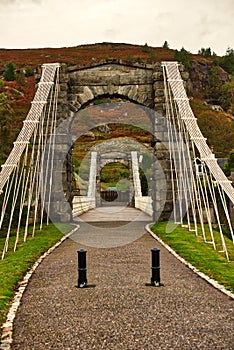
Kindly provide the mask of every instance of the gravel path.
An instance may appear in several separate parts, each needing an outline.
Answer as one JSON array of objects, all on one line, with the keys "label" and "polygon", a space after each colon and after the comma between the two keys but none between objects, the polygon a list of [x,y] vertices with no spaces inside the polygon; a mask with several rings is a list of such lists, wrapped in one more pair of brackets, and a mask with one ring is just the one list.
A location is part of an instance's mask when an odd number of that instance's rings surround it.
[{"label": "gravel path", "polygon": [[[14,324],[13,343],[13,349],[28,350],[37,350],[54,349],[58,350],[97,349],[115,350],[170,349],[186,349],[190,350],[199,349],[220,349],[229,350],[234,349],[234,305],[231,299],[212,287],[181,263],[147,233],[143,234],[145,222],[135,222],[132,226],[107,223],[102,222],[102,227],[109,228],[111,234],[113,227],[117,226],[123,236],[129,234],[129,226],[133,232],[142,232],[143,236],[135,241],[126,245],[112,248],[103,248],[87,247],[71,239],[67,240],[42,262],[33,276],[24,295]],[[96,284],[95,288],[77,289],[77,250],[81,248],[87,248],[88,284]],[[150,251],[154,247],[161,248],[161,277],[164,287],[146,287],[145,283],[150,282],[151,272],[150,266],[151,262]],[[93,234],[98,228],[94,225],[89,225],[89,231]],[[81,222],[80,234],[84,226]]]}]

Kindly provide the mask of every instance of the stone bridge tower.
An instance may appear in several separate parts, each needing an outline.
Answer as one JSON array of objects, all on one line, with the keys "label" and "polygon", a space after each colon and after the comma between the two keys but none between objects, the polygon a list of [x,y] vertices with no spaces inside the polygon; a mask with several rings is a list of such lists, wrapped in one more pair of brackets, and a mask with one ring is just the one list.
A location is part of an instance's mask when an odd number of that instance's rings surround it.
[{"label": "stone bridge tower", "polygon": [[[151,127],[152,141],[155,156],[163,170],[163,175],[164,179],[162,179],[162,172],[157,170],[157,165],[155,166],[153,179],[154,187],[152,191],[153,197],[153,208],[156,213],[163,204],[162,214],[160,219],[165,219],[169,217],[172,209],[172,193],[170,179],[170,169],[168,148],[166,142],[165,128],[166,120],[165,116],[166,112],[164,92],[164,84],[162,67],[160,63],[151,64],[135,63],[130,63],[125,61],[113,59],[108,59],[84,65],[72,65],[62,64],[60,70],[59,88],[57,110],[57,133],[55,158],[59,164],[62,157],[65,160],[62,173],[63,190],[66,196],[67,200],[71,202],[71,178],[72,166],[71,162],[72,142],[71,129],[73,121],[77,118],[79,112],[97,99],[105,97],[119,97],[147,108]],[[70,209],[69,204],[58,204],[61,198],[61,188],[53,188],[53,202],[59,217],[61,221],[65,221],[70,214]],[[180,67],[183,80],[188,80],[188,74]],[[54,168],[55,176],[60,176],[61,168],[61,163],[56,170]],[[162,187],[163,182],[166,178],[167,185]],[[95,120],[91,124],[95,126]],[[88,131],[84,127],[83,132]],[[162,202],[162,198],[166,198],[166,200]]]}]

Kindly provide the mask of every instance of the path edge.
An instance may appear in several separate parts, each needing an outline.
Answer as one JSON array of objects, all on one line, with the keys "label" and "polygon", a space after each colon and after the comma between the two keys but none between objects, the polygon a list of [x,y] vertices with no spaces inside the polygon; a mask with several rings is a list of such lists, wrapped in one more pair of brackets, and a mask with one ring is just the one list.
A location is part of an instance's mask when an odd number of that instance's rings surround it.
[{"label": "path edge", "polygon": [[177,253],[159,237],[151,230],[151,226],[155,223],[150,223],[145,226],[146,231],[155,239],[162,245],[174,256],[181,262],[185,265],[195,273],[207,282],[220,291],[225,294],[232,299],[234,299],[234,293],[233,293],[225,288],[224,286],[220,284],[215,280],[211,278],[204,273],[198,270],[198,269],[183,258]]},{"label": "path edge", "polygon": [[64,236],[44,253],[39,257],[29,270],[24,276],[22,280],[18,284],[18,288],[15,293],[8,312],[6,321],[2,324],[2,332],[0,346],[0,350],[11,350],[11,345],[13,341],[13,325],[16,314],[21,302],[22,297],[31,277],[37,268],[46,257],[51,253],[59,246],[68,238],[78,229],[79,229],[80,225],[74,224],[76,227]]}]

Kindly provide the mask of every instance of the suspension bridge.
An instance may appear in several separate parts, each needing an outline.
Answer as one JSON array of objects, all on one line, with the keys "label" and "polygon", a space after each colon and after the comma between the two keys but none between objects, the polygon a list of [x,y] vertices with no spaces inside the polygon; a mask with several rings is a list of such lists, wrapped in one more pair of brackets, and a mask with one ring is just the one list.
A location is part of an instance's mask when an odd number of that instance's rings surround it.
[{"label": "suspension bridge", "polygon": [[[76,115],[90,103],[101,96],[118,96],[150,109],[150,133],[152,134],[155,159],[152,163],[152,193],[150,197],[142,195],[139,173],[139,152],[131,149],[129,156],[129,166],[131,170],[135,206],[141,210],[153,215],[154,220],[166,218],[186,227],[196,235],[201,235],[206,243],[213,245],[214,249],[221,243],[223,253],[229,259],[223,231],[223,219],[234,244],[234,236],[232,224],[229,214],[227,200],[234,203],[234,188],[219,166],[199,128],[196,118],[191,109],[178,62],[163,62],[157,66],[134,64],[126,66],[123,62],[111,61],[88,67],[66,67],[57,63],[43,65],[37,90],[29,112],[25,120],[11,152],[0,172],[0,194],[2,201],[0,220],[0,227],[7,226],[6,239],[2,254],[3,259],[8,250],[9,240],[16,222],[16,231],[14,249],[16,251],[21,229],[24,225],[24,241],[30,235],[34,235],[37,222],[41,228],[50,221],[58,221],[67,222],[81,212],[94,208],[97,204],[97,152],[91,152],[90,171],[88,193],[83,197],[73,197],[71,185],[72,179],[72,164],[71,157],[73,140],[71,136],[71,126]],[[78,136],[98,125],[99,121],[89,121],[85,123],[79,117],[75,120],[80,125]],[[213,233],[214,225],[219,232],[219,238]],[[203,223],[207,221],[208,231]]]}]

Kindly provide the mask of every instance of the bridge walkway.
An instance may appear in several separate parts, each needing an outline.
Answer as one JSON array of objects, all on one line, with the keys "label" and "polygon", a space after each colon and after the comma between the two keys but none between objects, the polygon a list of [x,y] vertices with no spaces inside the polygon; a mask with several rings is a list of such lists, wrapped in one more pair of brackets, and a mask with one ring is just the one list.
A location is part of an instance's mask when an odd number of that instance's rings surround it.
[{"label": "bridge walkway", "polygon": [[[114,221],[108,221],[103,213],[99,215],[97,209],[80,217],[80,228],[71,239],[68,239],[43,261],[34,274],[23,296],[22,302],[15,320],[13,338],[13,349],[36,350],[54,349],[58,350],[97,349],[115,350],[170,349],[192,350],[197,349],[233,349],[233,301],[203,280],[182,264],[144,230],[145,221],[133,220],[130,225],[130,212],[126,207],[123,216]],[[77,283],[77,251],[80,247],[87,249],[88,284],[96,284],[94,288],[79,289],[75,287]],[[149,287],[144,284],[150,281],[151,273],[150,249],[154,247],[161,248],[161,278],[164,287]],[[115,242],[120,246],[103,248],[98,247],[109,234],[116,239],[112,230],[117,230],[122,237],[131,236],[129,243],[121,246],[121,240]],[[88,246],[79,241],[79,237],[86,234],[91,236],[87,241]],[[97,229],[102,230],[103,234],[94,240]],[[138,239],[130,241],[137,235]],[[91,215],[88,222],[87,215]]]}]

